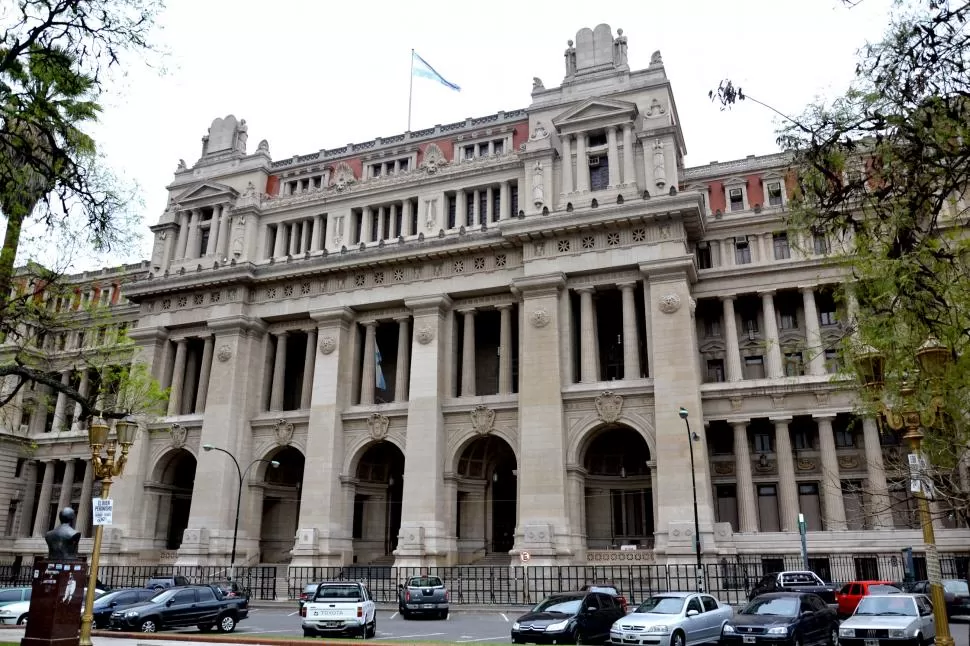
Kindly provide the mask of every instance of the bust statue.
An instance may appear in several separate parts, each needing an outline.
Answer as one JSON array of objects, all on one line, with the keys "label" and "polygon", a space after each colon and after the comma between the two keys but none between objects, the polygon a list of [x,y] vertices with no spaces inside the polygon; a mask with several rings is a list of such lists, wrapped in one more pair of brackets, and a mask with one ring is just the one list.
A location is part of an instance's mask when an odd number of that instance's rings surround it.
[{"label": "bust statue", "polygon": [[81,536],[80,532],[76,531],[73,526],[75,519],[75,511],[69,507],[65,507],[59,514],[60,525],[54,529],[47,532],[44,536],[48,546],[48,559],[61,559],[76,558],[78,553],[78,546]]}]

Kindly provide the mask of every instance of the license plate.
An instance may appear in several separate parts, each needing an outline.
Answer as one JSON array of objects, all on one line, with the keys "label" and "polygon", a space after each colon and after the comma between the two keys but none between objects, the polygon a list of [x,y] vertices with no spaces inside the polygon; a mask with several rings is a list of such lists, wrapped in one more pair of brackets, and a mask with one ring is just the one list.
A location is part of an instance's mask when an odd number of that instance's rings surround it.
[{"label": "license plate", "polygon": [[864,641],[864,646],[879,646],[881,642],[877,639],[867,639],[865,640]]},{"label": "license plate", "polygon": [[[744,635],[743,638],[743,643],[748,644],[752,644],[756,643],[756,637],[752,635]],[[869,646],[868,644],[865,646]]]},{"label": "license plate", "polygon": [[335,628],[341,626],[341,622],[335,621],[329,621],[325,623],[326,627]]},{"label": "license plate", "polygon": [[434,608],[434,604],[423,604],[422,608],[423,607],[425,609],[430,609]]}]

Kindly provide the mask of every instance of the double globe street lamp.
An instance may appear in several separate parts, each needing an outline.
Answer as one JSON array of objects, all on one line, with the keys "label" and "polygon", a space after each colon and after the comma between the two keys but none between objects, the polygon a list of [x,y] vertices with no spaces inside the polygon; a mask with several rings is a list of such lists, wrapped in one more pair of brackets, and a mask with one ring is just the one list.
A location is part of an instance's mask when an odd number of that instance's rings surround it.
[{"label": "double globe street lamp", "polygon": [[230,582],[235,582],[235,565],[240,514],[241,502],[241,494],[246,477],[253,466],[259,463],[267,463],[272,468],[278,468],[281,464],[275,460],[256,459],[250,462],[246,469],[242,470],[238,461],[234,455],[228,450],[209,444],[203,444],[203,450],[209,452],[214,450],[228,455],[232,460],[237,471],[238,479],[238,484],[233,537],[231,552],[229,574],[228,578]]},{"label": "double globe street lamp", "polygon": [[[138,425],[130,415],[115,421],[115,437],[110,437],[110,427],[100,415],[89,423],[88,434],[94,478],[101,480],[100,500],[108,499],[113,479],[122,475],[130,448],[134,442]],[[97,583],[100,552],[102,542],[104,525],[98,524],[95,529],[91,560],[80,630],[79,646],[92,646],[91,631],[93,620],[93,606]]]},{"label": "double globe street lamp", "polygon": [[907,379],[900,385],[898,403],[889,406],[881,398],[885,382],[885,357],[873,348],[867,346],[855,361],[864,389],[877,399],[879,410],[889,427],[896,432],[906,430],[903,436],[910,448],[909,462],[913,465],[914,492],[916,496],[925,547],[926,566],[935,623],[937,646],[954,646],[954,640],[950,634],[939,558],[927,492],[922,470],[926,468],[921,451],[924,427],[932,427],[940,422],[944,413],[943,400],[939,393],[941,381],[952,359],[951,351],[932,336],[914,353],[921,377],[929,383],[933,393],[929,402],[921,409],[915,399],[915,390],[912,379]]}]

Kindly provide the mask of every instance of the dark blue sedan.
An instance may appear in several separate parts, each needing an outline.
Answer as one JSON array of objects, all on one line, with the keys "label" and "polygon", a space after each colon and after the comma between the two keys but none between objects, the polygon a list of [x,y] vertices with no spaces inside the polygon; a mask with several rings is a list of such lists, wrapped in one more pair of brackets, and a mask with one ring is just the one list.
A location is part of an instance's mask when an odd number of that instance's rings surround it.
[{"label": "dark blue sedan", "polygon": [[722,646],[813,646],[819,644],[836,646],[838,642],[838,620],[836,610],[825,603],[822,598],[812,593],[792,592],[777,592],[759,595],[722,628],[721,642]]}]

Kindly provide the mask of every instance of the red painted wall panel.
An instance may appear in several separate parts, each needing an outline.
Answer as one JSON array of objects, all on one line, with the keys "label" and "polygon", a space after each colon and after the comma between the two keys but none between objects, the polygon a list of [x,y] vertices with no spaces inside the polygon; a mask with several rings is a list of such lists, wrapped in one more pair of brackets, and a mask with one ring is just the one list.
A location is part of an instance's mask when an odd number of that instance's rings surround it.
[{"label": "red painted wall panel", "polygon": [[747,185],[748,203],[750,208],[754,208],[757,204],[763,206],[765,201],[764,194],[764,190],[761,181],[761,175],[753,174],[746,177]]},{"label": "red painted wall panel", "polygon": [[720,181],[713,181],[708,184],[711,213],[715,214],[719,209],[723,214],[726,210],[726,206],[723,183]]}]

